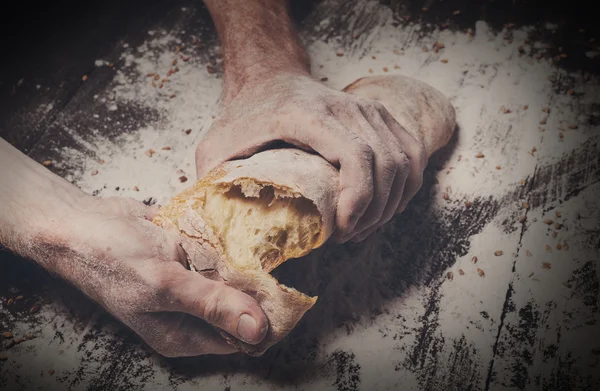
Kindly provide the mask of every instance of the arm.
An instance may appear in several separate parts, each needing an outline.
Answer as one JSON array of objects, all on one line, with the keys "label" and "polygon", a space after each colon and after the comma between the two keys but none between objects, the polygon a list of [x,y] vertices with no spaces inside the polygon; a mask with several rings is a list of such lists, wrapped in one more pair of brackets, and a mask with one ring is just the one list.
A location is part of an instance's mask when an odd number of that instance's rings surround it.
[{"label": "arm", "polygon": [[350,239],[360,241],[393,217],[397,211],[402,211],[421,186],[426,160],[423,143],[406,132],[380,103],[330,89],[312,78],[307,53],[301,45],[288,13],[287,0],[205,0],[216,26],[224,51],[224,81],[221,112],[196,150],[197,173],[200,178],[212,168],[225,161],[250,156],[278,140],[305,149],[315,151],[340,170],[341,189],[336,218],[336,239],[343,242]]},{"label": "arm", "polygon": [[[127,325],[159,353],[168,356],[184,356],[214,353],[229,353],[235,351],[211,328],[206,326],[201,319],[251,343],[259,343],[266,333],[267,320],[257,303],[247,295],[228,287],[222,282],[209,280],[183,267],[187,261],[180,245],[181,238],[170,234],[147,221],[153,211],[142,203],[129,199],[92,197],[33,161],[0,138],[0,243],[9,249],[36,262],[50,272],[67,280]],[[213,256],[201,250],[202,256]]]},{"label": "arm", "polygon": [[239,93],[243,86],[257,84],[276,73],[288,73],[309,76],[310,72],[310,59],[299,39],[292,21],[289,16],[288,2],[284,0],[252,0],[248,1],[226,0],[204,0],[215,23],[222,45],[224,61],[224,88],[223,103],[228,104]]}]

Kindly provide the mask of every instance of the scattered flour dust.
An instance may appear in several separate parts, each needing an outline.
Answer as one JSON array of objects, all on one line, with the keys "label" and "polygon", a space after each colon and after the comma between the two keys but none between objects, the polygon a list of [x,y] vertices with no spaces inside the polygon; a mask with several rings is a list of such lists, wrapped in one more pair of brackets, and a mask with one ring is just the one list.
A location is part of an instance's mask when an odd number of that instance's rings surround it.
[{"label": "scattered flour dust", "polygon": [[[559,139],[556,128],[582,122],[582,118],[573,118],[573,103],[549,101],[552,90],[550,79],[558,77],[556,69],[547,61],[519,55],[519,46],[529,49],[525,42],[527,29],[513,31],[513,40],[509,44],[501,34],[492,34],[484,22],[477,22],[473,35],[445,30],[437,31],[418,39],[411,39],[421,28],[416,24],[401,28],[392,26],[389,16],[388,21],[373,31],[359,50],[350,51],[339,57],[336,40],[316,41],[308,47],[313,63],[313,72],[316,78],[328,77],[327,84],[338,90],[360,77],[383,74],[401,74],[424,81],[439,89],[450,98],[456,109],[459,134],[453,156],[439,176],[440,186],[452,185],[453,194],[496,195],[533,173],[537,155],[552,157],[560,155],[585,140],[585,131],[569,135],[566,142]],[[180,183],[182,174],[194,181],[194,148],[216,112],[221,86],[221,79],[208,72],[205,65],[193,58],[186,63],[172,49],[182,41],[171,34],[152,32],[147,41],[138,48],[125,47],[122,56],[126,66],[118,71],[108,96],[97,97],[111,112],[130,103],[153,109],[160,114],[160,119],[111,140],[99,136],[89,146],[104,163],[86,157],[72,149],[63,149],[63,158],[80,161],[81,171],[68,178],[88,192],[107,186],[100,195],[125,195],[140,199],[152,196],[162,202],[191,183]],[[545,150],[539,147],[544,137],[554,137],[555,143],[545,143]],[[443,43],[444,48],[435,53],[432,48],[436,42]],[[152,157],[145,156],[150,148],[156,152]],[[116,121],[109,116],[106,120],[109,126]],[[184,134],[183,129],[193,129],[190,135]],[[179,70],[167,77],[169,69]],[[547,107],[551,109],[549,115],[542,110]],[[96,168],[99,174],[89,175]],[[539,124],[545,117],[546,125]]]},{"label": "scattered flour dust", "polygon": [[[519,54],[520,46],[527,52],[537,43],[525,44],[528,29],[514,30],[512,41],[505,40],[503,34],[492,33],[484,22],[477,22],[472,34],[437,30],[418,38],[422,26],[415,24],[394,28],[389,10],[381,10],[381,24],[351,49],[340,52],[341,37],[326,40],[317,39],[309,45],[315,78],[328,77],[327,84],[338,90],[360,77],[385,74],[401,74],[422,80],[439,89],[450,98],[457,111],[458,133],[456,144],[446,165],[438,174],[439,188],[451,188],[451,195],[470,196],[501,196],[527,176],[531,176],[541,160],[551,161],[577,147],[586,140],[592,130],[585,125],[587,119],[576,116],[580,105],[589,105],[595,82],[581,87],[585,97],[577,101],[567,94],[558,98],[553,94],[551,80],[580,77],[557,70],[550,62]],[[96,97],[112,113],[130,104],[151,108],[159,114],[158,119],[115,139],[108,139],[96,134],[92,142],[81,140],[85,147],[96,152],[96,157],[92,158],[73,149],[62,149],[62,159],[77,161],[81,168],[67,178],[89,192],[105,187],[100,196],[125,195],[141,200],[151,196],[163,203],[195,180],[194,149],[215,114],[221,88],[221,79],[207,71],[206,64],[194,57],[186,62],[172,50],[179,42],[175,34],[153,32],[141,47],[124,47],[122,57],[127,65],[119,70],[107,95]],[[468,322],[458,318],[475,319],[483,308],[496,315],[500,314],[505,284],[510,278],[510,262],[496,262],[481,260],[478,266],[495,276],[497,287],[487,279],[474,280],[477,287],[456,280],[452,286],[444,287],[444,299],[439,320],[448,336],[465,335],[470,342],[491,348],[483,356],[490,356],[494,333],[473,329],[467,332],[462,326]],[[328,353],[338,347],[353,350],[362,366],[362,385],[373,390],[388,374],[376,365],[369,365],[375,357],[399,361],[404,349],[380,339],[377,328],[391,326],[400,321],[381,315],[374,327],[358,329],[352,336],[334,335],[330,341],[322,341]],[[475,253],[488,253],[505,241],[513,241],[518,234],[506,235],[491,225],[472,239],[471,252],[456,262],[456,267],[466,267]],[[422,298],[427,296],[427,287],[419,287],[417,292],[390,304],[407,316],[401,323],[416,326],[425,310]],[[410,371],[401,371],[405,389],[417,388],[417,380]],[[153,381],[156,388],[167,383],[168,374],[157,374]],[[309,387],[326,388],[332,386],[329,379],[319,379]],[[169,81],[162,82],[177,57],[179,71],[169,76]],[[246,374],[229,379],[231,385],[246,384]],[[220,384],[221,380],[205,377],[202,384]],[[402,344],[407,347],[415,336],[408,335]],[[437,41],[445,46],[436,52],[432,49]],[[472,292],[488,292],[475,300]],[[182,184],[179,178],[185,174],[190,180]],[[329,20],[325,19],[317,29],[325,28]],[[579,130],[565,130],[577,123]],[[264,382],[262,389],[276,387]],[[163,88],[153,87],[152,83],[163,84]],[[440,195],[439,207],[443,207],[444,201]],[[149,148],[156,152],[147,157]],[[184,129],[193,129],[188,136]],[[459,300],[466,295],[470,300]]]}]

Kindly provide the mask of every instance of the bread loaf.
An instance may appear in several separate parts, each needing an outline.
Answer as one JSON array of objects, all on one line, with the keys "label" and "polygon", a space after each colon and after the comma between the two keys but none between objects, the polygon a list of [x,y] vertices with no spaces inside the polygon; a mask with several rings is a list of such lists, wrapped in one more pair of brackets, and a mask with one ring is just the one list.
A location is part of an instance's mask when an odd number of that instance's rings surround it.
[{"label": "bread loaf", "polygon": [[[222,335],[234,346],[250,355],[259,355],[288,334],[317,299],[280,284],[268,273],[288,259],[301,257],[324,243],[333,234],[339,190],[339,172],[320,156],[293,148],[264,151],[246,159],[227,162],[214,169],[192,187],[175,196],[168,205],[162,207],[153,220],[155,224],[168,229],[175,229],[186,238],[182,245],[189,258],[190,268],[212,279],[223,279],[225,283],[250,295],[258,302],[269,320],[269,332],[259,345],[248,345],[221,331]],[[361,97],[380,101],[398,122],[413,136],[423,141],[429,155],[447,143],[455,126],[455,114],[451,104],[440,92],[425,84],[402,76],[384,76],[359,79],[347,87],[344,91]],[[190,241],[203,246],[203,253],[195,253]],[[206,250],[216,253],[219,257],[206,257]]]}]

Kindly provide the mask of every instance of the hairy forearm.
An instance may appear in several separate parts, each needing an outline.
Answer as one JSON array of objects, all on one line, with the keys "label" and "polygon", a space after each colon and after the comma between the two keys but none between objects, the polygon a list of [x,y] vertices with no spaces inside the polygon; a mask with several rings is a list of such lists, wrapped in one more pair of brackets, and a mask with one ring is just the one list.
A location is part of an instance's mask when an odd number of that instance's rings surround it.
[{"label": "hairy forearm", "polygon": [[4,140],[0,138],[0,243],[5,247],[23,256],[33,259],[48,269],[52,269],[49,258],[44,255],[44,250],[39,247],[52,241],[48,236],[60,236],[61,221],[69,210],[77,208],[85,195],[80,189],[51,172],[19,151]]},{"label": "hairy forearm", "polygon": [[288,4],[287,0],[204,0],[213,18],[222,46],[224,61],[224,91],[223,98],[226,103],[235,97],[244,86],[252,84],[281,73],[310,74],[309,58],[301,43],[289,14]]}]

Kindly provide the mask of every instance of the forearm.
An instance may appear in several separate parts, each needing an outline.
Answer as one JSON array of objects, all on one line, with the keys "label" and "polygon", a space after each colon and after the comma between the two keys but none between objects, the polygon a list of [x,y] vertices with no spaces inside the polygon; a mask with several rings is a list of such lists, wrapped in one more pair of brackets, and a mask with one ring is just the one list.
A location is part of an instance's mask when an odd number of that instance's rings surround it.
[{"label": "forearm", "polygon": [[310,74],[310,64],[308,55],[302,45],[289,14],[288,4],[287,0],[204,0],[213,18],[221,42],[224,59],[224,91],[223,98],[226,103],[235,97],[242,87],[255,83],[283,72],[287,73]]},{"label": "forearm", "polygon": [[65,217],[67,211],[78,208],[83,199],[87,195],[75,186],[51,172],[19,151],[4,140],[0,138],[0,243],[7,248],[25,257],[33,259],[49,270],[53,269],[51,264],[52,260],[45,256],[44,251],[40,246],[49,245],[53,241],[50,236],[60,237],[61,220]]}]

